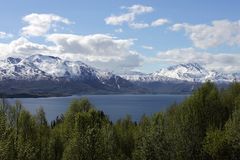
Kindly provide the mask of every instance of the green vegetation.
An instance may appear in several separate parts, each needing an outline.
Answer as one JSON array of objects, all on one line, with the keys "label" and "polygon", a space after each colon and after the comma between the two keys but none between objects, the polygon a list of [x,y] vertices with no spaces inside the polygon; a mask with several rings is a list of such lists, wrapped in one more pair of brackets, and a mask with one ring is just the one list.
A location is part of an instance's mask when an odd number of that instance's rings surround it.
[{"label": "green vegetation", "polygon": [[224,159],[235,160],[240,159],[240,84],[235,82],[227,89],[219,90],[213,83],[207,82],[182,103],[178,105],[172,105],[165,113],[157,113],[149,117],[145,116],[137,123],[132,121],[130,116],[120,120],[113,124],[103,112],[95,109],[87,99],[75,100],[72,102],[67,112],[48,125],[42,107],[38,110],[36,115],[32,115],[22,107],[21,103],[18,102],[13,106],[8,105],[4,99],[0,104],[0,159],[3,160],[132,160],[190,160],[194,159],[219,160]]}]

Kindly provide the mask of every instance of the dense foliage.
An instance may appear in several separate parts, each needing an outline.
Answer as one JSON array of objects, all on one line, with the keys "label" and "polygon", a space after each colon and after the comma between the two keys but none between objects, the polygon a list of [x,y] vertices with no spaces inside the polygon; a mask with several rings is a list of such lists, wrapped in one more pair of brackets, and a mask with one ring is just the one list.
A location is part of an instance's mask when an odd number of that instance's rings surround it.
[{"label": "dense foliage", "polygon": [[130,159],[137,160],[172,160],[213,159],[240,159],[240,83],[234,83],[227,89],[219,90],[213,83],[207,82],[182,103],[178,105],[172,105],[165,113],[157,113],[149,117],[143,116],[138,123],[132,121],[130,116],[120,120],[113,124],[102,111],[97,111],[87,99],[74,100],[65,114],[56,118],[56,120],[48,124],[43,110],[41,107],[34,116],[24,109],[19,101],[13,106],[8,105],[6,101],[2,100],[0,104],[0,159],[3,160],[126,160]]}]

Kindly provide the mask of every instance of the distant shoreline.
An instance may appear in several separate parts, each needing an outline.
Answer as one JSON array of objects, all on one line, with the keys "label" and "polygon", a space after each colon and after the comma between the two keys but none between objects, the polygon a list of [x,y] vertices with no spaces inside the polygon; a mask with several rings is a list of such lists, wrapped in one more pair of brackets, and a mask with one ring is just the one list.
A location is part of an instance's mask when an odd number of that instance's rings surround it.
[{"label": "distant shoreline", "polygon": [[189,92],[173,92],[153,93],[89,93],[85,92],[87,93],[71,94],[49,94],[51,95],[44,94],[40,95],[36,94],[16,94],[6,95],[0,94],[1,96],[1,98],[44,98],[61,97],[67,97],[76,96],[93,95],[165,95],[163,94],[170,95],[185,95],[192,94]]}]

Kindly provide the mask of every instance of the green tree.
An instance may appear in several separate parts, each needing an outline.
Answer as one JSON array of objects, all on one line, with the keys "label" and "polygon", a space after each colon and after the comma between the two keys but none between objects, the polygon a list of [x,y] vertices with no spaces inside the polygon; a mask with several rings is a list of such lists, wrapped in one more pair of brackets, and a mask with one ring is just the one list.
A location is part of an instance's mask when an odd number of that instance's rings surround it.
[{"label": "green tree", "polygon": [[169,141],[172,145],[173,149],[171,152],[171,157],[179,159],[196,159],[207,158],[204,152],[203,148],[202,143],[206,135],[207,130],[210,128],[222,128],[227,120],[226,109],[221,103],[220,96],[219,92],[217,88],[213,83],[207,82],[195,92],[186,100],[181,104],[169,110],[166,116],[167,118],[167,130]]},{"label": "green tree", "polygon": [[163,114],[162,113],[158,113],[153,116],[151,120],[147,119],[149,118],[143,117],[140,124],[140,129],[138,137],[136,143],[136,149],[134,153],[134,159],[139,160],[166,160],[170,159],[169,151],[169,147],[170,147],[167,141],[165,130],[165,119]]},{"label": "green tree", "polygon": [[116,122],[116,123],[114,126],[114,132],[115,142],[117,146],[118,150],[117,152],[119,160],[120,159],[130,159],[132,158],[132,154],[135,148],[135,138],[136,132],[135,134],[136,128],[136,123],[133,123],[131,117],[129,116],[125,116],[127,117],[123,119]]},{"label": "green tree", "polygon": [[88,100],[84,99],[79,101],[75,101],[70,107],[70,109],[67,113],[65,117],[64,125],[69,125],[67,124],[72,123],[72,127],[66,127],[66,132],[71,133],[67,135],[67,140],[65,144],[65,149],[63,153],[63,159],[72,160],[70,159],[87,160],[92,160],[97,159],[102,160],[111,158],[111,156],[104,145],[106,144],[104,141],[104,136],[103,131],[109,122],[107,117],[102,113],[104,112],[96,111],[91,105]]},{"label": "green tree", "polygon": [[48,146],[49,150],[47,151],[49,151],[48,156],[49,158],[47,159],[52,160],[61,160],[62,158],[63,153],[64,149],[64,141],[63,141],[64,139],[62,135],[63,135],[63,126],[62,124],[58,124],[52,128],[49,136]]},{"label": "green tree", "polygon": [[211,159],[218,160],[222,160],[229,159],[229,153],[230,149],[228,145],[227,146],[226,136],[224,131],[219,129],[210,129],[207,133],[207,134],[204,141],[203,147],[204,151],[208,154]]},{"label": "green tree", "polygon": [[40,107],[37,111],[35,118],[36,124],[37,140],[37,144],[38,152],[37,156],[39,160],[47,160],[49,156],[48,155],[48,146],[50,133],[49,128],[47,124],[47,119],[46,121],[45,113],[42,107]]},{"label": "green tree", "polygon": [[34,160],[38,159],[37,153],[38,153],[37,141],[37,137],[36,130],[37,132],[35,121],[34,119],[28,111],[23,110],[20,112],[19,121],[19,129],[17,145],[17,159],[20,160]]}]

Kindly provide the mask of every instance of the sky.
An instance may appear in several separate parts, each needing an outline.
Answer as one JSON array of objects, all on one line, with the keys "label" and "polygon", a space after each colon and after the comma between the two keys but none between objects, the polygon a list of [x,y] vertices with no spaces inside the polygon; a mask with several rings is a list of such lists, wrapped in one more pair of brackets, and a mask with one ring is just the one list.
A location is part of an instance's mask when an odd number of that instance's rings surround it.
[{"label": "sky", "polygon": [[236,72],[240,72],[240,12],[239,8],[240,4],[240,0],[203,0],[199,1],[191,0],[95,0],[17,0],[8,0],[6,1],[0,0],[0,60],[10,56],[15,57],[25,57],[37,54],[41,54],[61,57],[62,59],[80,61],[97,68],[114,72],[119,73],[131,71],[137,71],[150,73],[169,66],[184,63],[200,63],[208,68],[229,73]]}]

